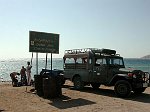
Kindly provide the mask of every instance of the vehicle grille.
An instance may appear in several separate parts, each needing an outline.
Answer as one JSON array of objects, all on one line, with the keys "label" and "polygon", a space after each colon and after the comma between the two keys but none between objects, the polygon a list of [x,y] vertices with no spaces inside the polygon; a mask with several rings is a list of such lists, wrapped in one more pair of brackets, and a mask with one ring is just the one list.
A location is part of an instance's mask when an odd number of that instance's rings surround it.
[{"label": "vehicle grille", "polygon": [[150,74],[147,72],[143,72],[140,70],[136,70],[133,72],[136,76],[136,81],[144,83],[146,82],[149,83],[149,78]]},{"label": "vehicle grille", "polygon": [[145,72],[143,76],[141,77],[143,77],[143,81],[147,83],[149,83],[150,81],[149,82],[150,78],[149,80],[150,76],[150,74],[147,72]]}]

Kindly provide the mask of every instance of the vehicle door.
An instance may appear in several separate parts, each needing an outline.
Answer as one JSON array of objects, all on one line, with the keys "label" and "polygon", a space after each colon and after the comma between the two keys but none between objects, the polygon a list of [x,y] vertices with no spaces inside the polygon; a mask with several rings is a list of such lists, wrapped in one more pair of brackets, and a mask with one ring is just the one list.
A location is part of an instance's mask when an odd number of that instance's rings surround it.
[{"label": "vehicle door", "polygon": [[116,73],[119,73],[119,68],[124,68],[124,63],[122,58],[118,58],[117,56],[117,58],[113,57],[107,57],[106,61],[107,59],[108,71],[107,76],[108,74],[107,79],[107,81],[110,82]]},{"label": "vehicle door", "polygon": [[93,69],[93,75],[92,80],[97,83],[105,83],[107,78],[108,68],[106,61],[106,58],[95,58],[95,63]]}]

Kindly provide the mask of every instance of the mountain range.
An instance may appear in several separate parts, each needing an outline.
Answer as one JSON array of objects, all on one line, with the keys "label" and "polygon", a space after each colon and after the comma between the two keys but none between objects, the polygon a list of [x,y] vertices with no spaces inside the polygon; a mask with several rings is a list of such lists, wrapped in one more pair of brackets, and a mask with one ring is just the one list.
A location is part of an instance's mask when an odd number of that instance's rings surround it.
[{"label": "mountain range", "polygon": [[147,55],[140,58],[146,59],[150,59],[150,55]]}]

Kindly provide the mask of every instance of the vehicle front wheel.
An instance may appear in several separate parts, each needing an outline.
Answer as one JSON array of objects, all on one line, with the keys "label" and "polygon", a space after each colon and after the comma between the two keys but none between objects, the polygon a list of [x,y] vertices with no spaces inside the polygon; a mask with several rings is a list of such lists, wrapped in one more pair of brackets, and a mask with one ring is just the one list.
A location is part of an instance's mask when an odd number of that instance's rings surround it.
[{"label": "vehicle front wheel", "polygon": [[131,93],[131,89],[132,91],[131,85],[128,81],[122,80],[118,81],[117,81],[115,85],[114,90],[117,96],[120,97],[128,97]]},{"label": "vehicle front wheel", "polygon": [[78,90],[79,90],[83,89],[84,85],[84,83],[81,79],[81,77],[77,76],[76,76],[73,81],[74,84],[74,88]]}]

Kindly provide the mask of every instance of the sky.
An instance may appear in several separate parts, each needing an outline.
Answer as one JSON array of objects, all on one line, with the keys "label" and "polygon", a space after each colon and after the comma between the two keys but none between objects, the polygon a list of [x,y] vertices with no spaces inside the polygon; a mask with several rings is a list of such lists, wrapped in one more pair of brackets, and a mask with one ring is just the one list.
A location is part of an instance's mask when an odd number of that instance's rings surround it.
[{"label": "sky", "polygon": [[[11,58],[31,58],[32,54],[29,50],[29,31],[36,31],[60,34],[59,47],[59,54],[53,54],[53,58],[62,58],[65,50],[68,49],[93,48],[100,48],[115,49],[122,57],[129,58],[139,58],[145,55],[150,54],[150,18],[150,0],[0,0],[0,58],[4,59]],[[41,53],[40,52],[39,57],[41,58],[45,57],[45,54]]]}]

